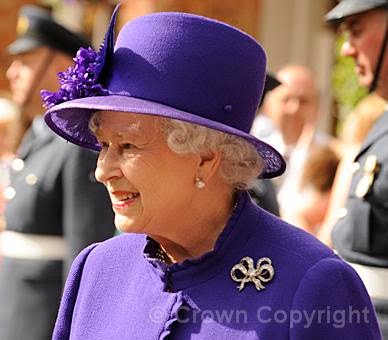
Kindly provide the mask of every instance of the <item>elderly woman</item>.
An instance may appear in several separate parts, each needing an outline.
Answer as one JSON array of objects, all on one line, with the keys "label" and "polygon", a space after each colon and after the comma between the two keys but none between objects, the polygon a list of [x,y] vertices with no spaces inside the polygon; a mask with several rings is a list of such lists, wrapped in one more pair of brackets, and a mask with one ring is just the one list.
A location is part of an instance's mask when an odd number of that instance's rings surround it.
[{"label": "elderly woman", "polygon": [[116,226],[126,234],[86,248],[74,262],[65,289],[54,333],[53,339],[338,339],[380,339],[379,332],[371,302],[359,278],[351,268],[321,243],[306,233],[283,222],[254,204],[246,191],[256,177],[268,178],[282,174],[285,166],[281,156],[274,149],[248,134],[264,84],[266,63],[264,51],[250,36],[228,25],[207,18],[181,13],[158,13],[144,16],[124,25],[113,48],[113,30],[116,10],[100,51],[80,49],[75,60],[75,66],[60,75],[61,88],[57,93],[42,92],[47,110],[46,122],[57,133],[72,143],[101,151],[95,175],[110,193]]}]

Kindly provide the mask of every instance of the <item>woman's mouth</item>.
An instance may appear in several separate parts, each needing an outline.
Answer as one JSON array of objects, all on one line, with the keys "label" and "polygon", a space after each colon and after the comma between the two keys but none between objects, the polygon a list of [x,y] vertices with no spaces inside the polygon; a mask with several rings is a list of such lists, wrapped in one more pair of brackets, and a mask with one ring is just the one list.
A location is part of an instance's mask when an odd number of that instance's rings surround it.
[{"label": "woman's mouth", "polygon": [[114,192],[111,197],[112,201],[112,205],[114,209],[122,209],[128,206],[130,206],[134,204],[140,196],[140,193],[131,192],[125,193],[120,193]]}]

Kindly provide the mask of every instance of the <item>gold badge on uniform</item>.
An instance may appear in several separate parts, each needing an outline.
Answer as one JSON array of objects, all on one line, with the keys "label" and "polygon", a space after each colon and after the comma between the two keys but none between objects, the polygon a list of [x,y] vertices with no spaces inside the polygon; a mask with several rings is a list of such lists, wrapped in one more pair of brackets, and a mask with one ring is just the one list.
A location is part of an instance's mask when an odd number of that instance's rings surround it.
[{"label": "gold badge on uniform", "polygon": [[375,177],[375,175],[379,172],[380,166],[377,161],[377,157],[375,155],[371,155],[367,157],[367,158],[364,165],[364,173],[357,185],[355,193],[358,198],[364,198],[369,192],[373,184]]},{"label": "gold badge on uniform", "polygon": [[24,16],[21,16],[18,18],[16,30],[18,36],[24,35],[27,31],[29,27],[29,22],[28,18]]}]

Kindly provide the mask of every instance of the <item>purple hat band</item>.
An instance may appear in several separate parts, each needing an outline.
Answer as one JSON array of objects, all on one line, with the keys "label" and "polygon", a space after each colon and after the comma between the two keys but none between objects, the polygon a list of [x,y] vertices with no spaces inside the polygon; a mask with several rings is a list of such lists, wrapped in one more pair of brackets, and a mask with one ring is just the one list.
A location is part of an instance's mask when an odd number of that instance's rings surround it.
[{"label": "purple hat band", "polygon": [[113,55],[105,62],[101,83],[108,91],[108,95],[98,95],[66,101],[50,108],[45,117],[47,124],[58,134],[71,142],[84,147],[99,150],[99,144],[88,128],[88,123],[91,113],[99,110],[120,111],[152,115],[185,121],[242,137],[255,146],[265,163],[261,177],[265,178],[276,177],[285,171],[285,161],[275,149],[249,134],[262,93],[265,81],[266,57],[262,47],[252,38],[243,32],[221,22],[191,14],[179,13],[157,13],[144,16],[127,23],[120,32],[115,45]]}]

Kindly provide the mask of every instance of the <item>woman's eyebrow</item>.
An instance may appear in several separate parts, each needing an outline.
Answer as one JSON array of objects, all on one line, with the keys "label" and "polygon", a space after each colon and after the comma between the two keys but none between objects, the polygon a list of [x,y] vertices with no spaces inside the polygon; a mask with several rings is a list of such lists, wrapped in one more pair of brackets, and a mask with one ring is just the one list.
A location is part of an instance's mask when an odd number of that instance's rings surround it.
[{"label": "woman's eyebrow", "polygon": [[139,128],[140,127],[134,126],[129,126],[122,129],[115,131],[115,135],[120,138],[126,138],[139,137],[143,135],[144,135],[144,131]]},{"label": "woman's eyebrow", "polygon": [[150,132],[139,124],[132,124],[128,126],[115,131],[113,136],[117,138],[122,140],[126,140],[132,142],[143,143],[148,141],[149,140]]}]

